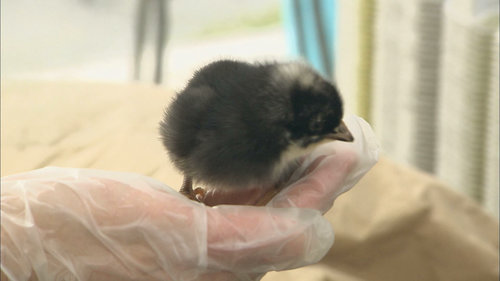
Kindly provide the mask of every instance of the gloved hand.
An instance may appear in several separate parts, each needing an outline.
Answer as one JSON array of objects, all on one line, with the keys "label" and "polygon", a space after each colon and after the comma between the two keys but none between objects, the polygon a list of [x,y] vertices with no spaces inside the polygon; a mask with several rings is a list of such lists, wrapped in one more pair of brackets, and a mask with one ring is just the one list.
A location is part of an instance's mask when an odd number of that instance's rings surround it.
[{"label": "gloved hand", "polygon": [[1,276],[16,280],[258,280],[268,271],[290,269],[317,262],[326,254],[333,242],[333,230],[321,214],[330,208],[337,196],[354,185],[377,160],[377,147],[369,127],[364,121],[353,117],[347,124],[357,140],[352,144],[333,143],[323,146],[306,159],[300,172],[301,178],[278,195],[265,207],[226,205],[210,207],[191,201],[159,182],[147,177],[131,174],[91,170],[62,168],[47,168],[2,178],[1,217]]}]

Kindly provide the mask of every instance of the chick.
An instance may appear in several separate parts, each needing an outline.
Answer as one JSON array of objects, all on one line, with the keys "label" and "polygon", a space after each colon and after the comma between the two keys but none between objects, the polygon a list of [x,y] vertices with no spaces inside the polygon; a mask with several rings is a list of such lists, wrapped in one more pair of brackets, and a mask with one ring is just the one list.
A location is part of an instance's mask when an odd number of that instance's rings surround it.
[{"label": "chick", "polygon": [[335,86],[323,78],[305,63],[291,62],[284,63],[270,62],[252,64],[233,60],[221,60],[209,64],[197,71],[187,85],[175,98],[166,111],[163,119],[160,124],[160,132],[163,143],[173,163],[186,176],[180,191],[192,199],[203,200],[203,192],[198,189],[193,193],[192,186],[193,180],[214,189],[233,190],[259,187],[266,188],[276,188],[287,179],[298,165],[300,159],[321,143],[334,140],[352,142],[353,137],[343,122],[343,104],[338,91]]}]

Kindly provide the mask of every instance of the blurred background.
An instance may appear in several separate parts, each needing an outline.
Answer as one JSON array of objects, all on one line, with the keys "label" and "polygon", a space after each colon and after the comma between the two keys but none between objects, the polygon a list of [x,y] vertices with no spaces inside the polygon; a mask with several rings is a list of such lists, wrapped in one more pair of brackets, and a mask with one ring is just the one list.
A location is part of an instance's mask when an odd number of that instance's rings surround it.
[{"label": "blurred background", "polygon": [[[286,58],[286,43],[285,34],[281,21],[282,16],[280,0],[248,0],[236,1],[226,0],[204,1],[191,0],[173,1],[142,0],[132,1],[108,0],[52,0],[42,3],[23,0],[19,1],[2,1],[2,79],[53,79],[128,82],[137,78],[143,82],[159,82],[164,86],[174,88],[182,87],[191,74],[193,70],[217,58],[230,57],[246,59]],[[158,60],[162,67],[161,78],[155,77]],[[159,57],[159,48],[163,53]]]},{"label": "blurred background", "polygon": [[215,59],[228,57],[249,60],[303,58],[338,85],[344,96],[347,110],[366,118],[374,127],[385,154],[397,161],[436,175],[455,189],[473,198],[498,216],[499,183],[498,118],[499,89],[498,84],[498,1],[448,0],[322,0],[309,1],[289,0],[213,0],[209,1],[189,0],[176,1],[152,0],[123,1],[115,0],[53,0],[41,2],[20,0],[1,2],[1,80],[69,80],[154,83],[173,90],[180,90],[195,69]]},{"label": "blurred background", "polygon": [[88,168],[134,172],[155,178],[175,188],[181,185],[182,177],[169,163],[157,133],[158,123],[173,94],[182,88],[195,70],[209,62],[223,57],[250,61],[301,59],[307,61],[328,79],[337,84],[344,98],[346,111],[363,117],[372,125],[382,148],[380,161],[357,186],[337,200],[332,211],[326,214],[336,232],[334,247],[319,265],[267,275],[265,280],[340,280],[352,281],[449,280],[498,280],[499,144],[499,0],[122,0],[5,0],[1,2],[1,176],[49,166]]}]

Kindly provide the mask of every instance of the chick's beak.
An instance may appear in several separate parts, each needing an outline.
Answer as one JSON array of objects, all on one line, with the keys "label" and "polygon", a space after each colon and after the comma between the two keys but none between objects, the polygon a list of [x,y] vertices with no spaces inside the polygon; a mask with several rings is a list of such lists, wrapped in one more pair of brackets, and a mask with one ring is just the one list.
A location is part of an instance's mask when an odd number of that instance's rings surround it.
[{"label": "chick's beak", "polygon": [[343,121],[341,121],[341,123],[335,128],[333,133],[327,135],[326,137],[330,139],[348,142],[353,142],[354,140],[354,138]]}]

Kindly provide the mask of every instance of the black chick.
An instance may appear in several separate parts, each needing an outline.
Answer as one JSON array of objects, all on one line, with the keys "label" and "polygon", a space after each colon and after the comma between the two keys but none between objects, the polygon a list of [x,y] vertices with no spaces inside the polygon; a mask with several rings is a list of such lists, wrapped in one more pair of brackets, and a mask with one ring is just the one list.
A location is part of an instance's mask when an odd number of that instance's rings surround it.
[{"label": "black chick", "polygon": [[177,168],[183,172],[185,177],[181,192],[193,199],[192,180],[208,185],[212,188],[237,189],[274,186],[286,179],[297,166],[298,160],[322,142],[336,140],[351,142],[354,139],[342,120],[343,110],[342,100],[335,86],[323,78],[307,65],[298,62],[286,63],[277,63],[273,62],[253,64],[230,60],[222,60],[211,63],[197,71],[185,88],[175,98],[166,111],[160,126],[161,137],[171,159]]}]

